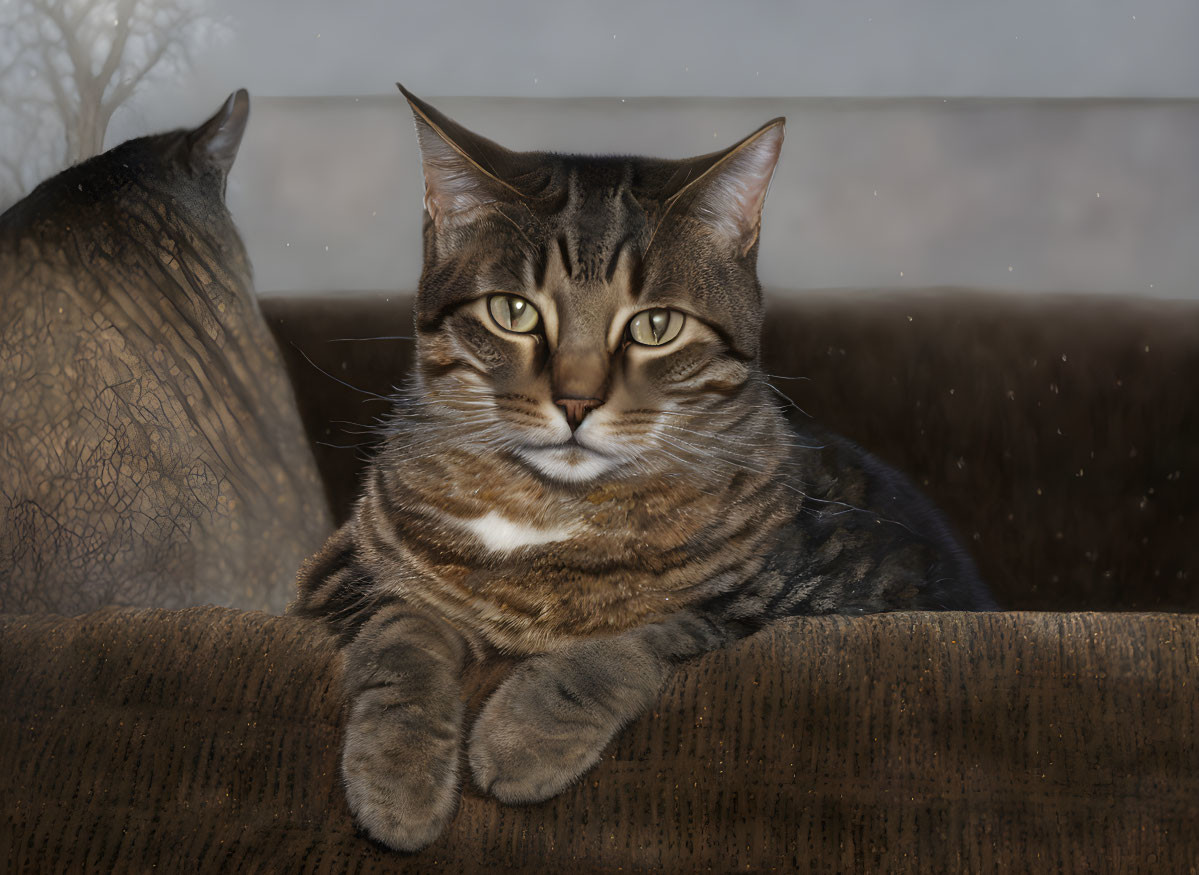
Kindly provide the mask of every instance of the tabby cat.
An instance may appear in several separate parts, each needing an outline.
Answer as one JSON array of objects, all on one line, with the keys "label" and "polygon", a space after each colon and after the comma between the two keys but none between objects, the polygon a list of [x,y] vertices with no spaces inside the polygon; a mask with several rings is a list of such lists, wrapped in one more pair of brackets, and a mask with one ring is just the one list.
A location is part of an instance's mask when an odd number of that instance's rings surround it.
[{"label": "tabby cat", "polygon": [[763,300],[755,269],[761,209],[783,140],[783,119],[772,121],[729,149],[685,161],[512,152],[472,133],[405,91],[415,115],[425,174],[424,266],[415,306],[418,364],[409,392],[398,402],[351,519],[301,571],[297,613],[324,619],[344,647],[349,708],[342,763],[349,807],[370,835],[394,848],[412,850],[432,842],[456,810],[464,717],[460,676],[466,663],[501,655],[523,659],[486,703],[464,743],[477,787],[508,803],[551,798],[593,766],[616,731],[650,707],[675,665],[787,615],[992,607],[970,561],[937,513],[904,478],[843,439],[788,424],[758,362]]},{"label": "tabby cat", "polygon": [[225,185],[248,119],[248,95],[240,90],[200,127],[132,140],[46,181],[0,219],[0,611],[77,613],[112,603],[177,607],[208,602],[282,612],[293,596],[296,569],[328,535],[333,525],[284,366],[256,302],[247,255],[224,202]]}]

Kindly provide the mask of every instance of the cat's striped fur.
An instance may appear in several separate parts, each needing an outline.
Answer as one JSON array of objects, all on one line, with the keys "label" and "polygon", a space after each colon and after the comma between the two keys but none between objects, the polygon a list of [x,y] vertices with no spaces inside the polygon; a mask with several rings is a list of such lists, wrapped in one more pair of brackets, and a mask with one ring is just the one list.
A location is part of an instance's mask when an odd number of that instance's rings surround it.
[{"label": "cat's striped fur", "polygon": [[295,570],[327,535],[332,523],[283,364],[255,300],[248,257],[222,197],[249,113],[245,91],[234,93],[213,118],[196,128],[134,139],[46,181],[0,219],[0,610],[76,613],[111,604],[171,607],[210,603],[282,612],[292,597]]},{"label": "cat's striped fur", "polygon": [[[433,839],[454,811],[463,716],[459,675],[465,661],[499,652],[524,659],[483,708],[466,744],[475,783],[507,802],[538,800],[555,794],[595,763],[604,745],[621,726],[650,706],[674,664],[789,614],[990,607],[989,597],[938,515],[903,478],[837,437],[789,425],[757,364],[763,302],[754,271],[761,204],[782,140],[782,121],[773,122],[725,152],[679,162],[511,153],[473,135],[412,96],[426,172],[425,265],[416,306],[419,368],[409,392],[399,401],[351,519],[302,572],[297,611],[324,619],[345,645],[350,710],[342,765],[351,809],[372,835],[396,848],[417,849]],[[630,317],[656,307],[687,314],[676,339],[653,349],[631,342]],[[490,294],[518,294],[541,314],[541,333],[512,333],[488,315]]]}]

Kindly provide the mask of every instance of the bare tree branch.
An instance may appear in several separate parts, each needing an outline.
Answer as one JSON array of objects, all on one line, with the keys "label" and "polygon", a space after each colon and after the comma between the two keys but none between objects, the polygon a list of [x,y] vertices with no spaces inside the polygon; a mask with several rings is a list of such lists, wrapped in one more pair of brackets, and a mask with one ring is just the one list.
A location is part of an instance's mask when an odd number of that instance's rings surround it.
[{"label": "bare tree branch", "polygon": [[24,190],[27,176],[38,177],[61,166],[46,147],[46,134],[57,128],[64,162],[73,163],[102,151],[107,127],[114,113],[152,79],[190,68],[196,47],[221,33],[221,26],[204,11],[207,0],[13,0],[0,6],[0,143],[0,168],[10,182],[0,185],[0,199],[12,189]]}]

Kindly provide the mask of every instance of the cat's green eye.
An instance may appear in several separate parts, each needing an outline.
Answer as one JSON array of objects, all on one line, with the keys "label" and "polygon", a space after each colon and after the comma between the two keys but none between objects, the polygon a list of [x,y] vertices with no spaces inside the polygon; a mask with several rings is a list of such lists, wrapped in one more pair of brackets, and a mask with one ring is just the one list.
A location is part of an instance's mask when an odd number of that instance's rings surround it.
[{"label": "cat's green eye", "polygon": [[636,314],[629,323],[628,330],[630,337],[639,344],[650,346],[660,346],[669,342],[679,335],[685,322],[684,314],[675,310],[663,308],[656,308]]},{"label": "cat's green eye", "polygon": [[541,323],[539,313],[530,302],[518,296],[505,294],[495,294],[488,299],[488,306],[491,316],[500,327],[506,330],[519,333],[530,333]]}]

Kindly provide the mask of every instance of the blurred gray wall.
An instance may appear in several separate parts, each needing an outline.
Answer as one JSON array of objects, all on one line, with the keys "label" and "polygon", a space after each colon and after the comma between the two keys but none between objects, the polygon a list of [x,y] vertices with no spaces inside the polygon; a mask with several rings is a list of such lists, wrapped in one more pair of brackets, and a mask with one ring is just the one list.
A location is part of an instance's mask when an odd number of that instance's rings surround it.
[{"label": "blurred gray wall", "polygon": [[[776,288],[973,286],[1028,291],[1079,291],[1199,298],[1199,100],[1083,100],[700,98],[449,98],[430,101],[467,126],[511,148],[681,156],[703,153],[730,144],[777,114],[788,117],[786,144],[766,207],[759,270],[765,285]],[[393,96],[253,99],[251,123],[230,183],[230,203],[251,251],[261,293],[412,289],[420,271],[421,173],[410,113],[398,92]]]},{"label": "blurred gray wall", "polygon": [[393,83],[398,79],[469,126],[510,146],[685,156],[729,144],[774,115],[790,118],[782,162],[766,208],[760,269],[767,284],[784,288],[961,284],[1016,290],[1076,290],[1199,297],[1199,0],[690,0],[504,0],[286,0],[208,0],[212,11],[228,20],[228,39],[201,52],[185,83],[161,81],[141,93],[114,118],[107,142],[201,120],[235,87],[249,87],[253,98],[251,126],[230,187],[232,205],[247,237],[263,292],[412,288],[419,272],[420,173],[411,121]]}]

